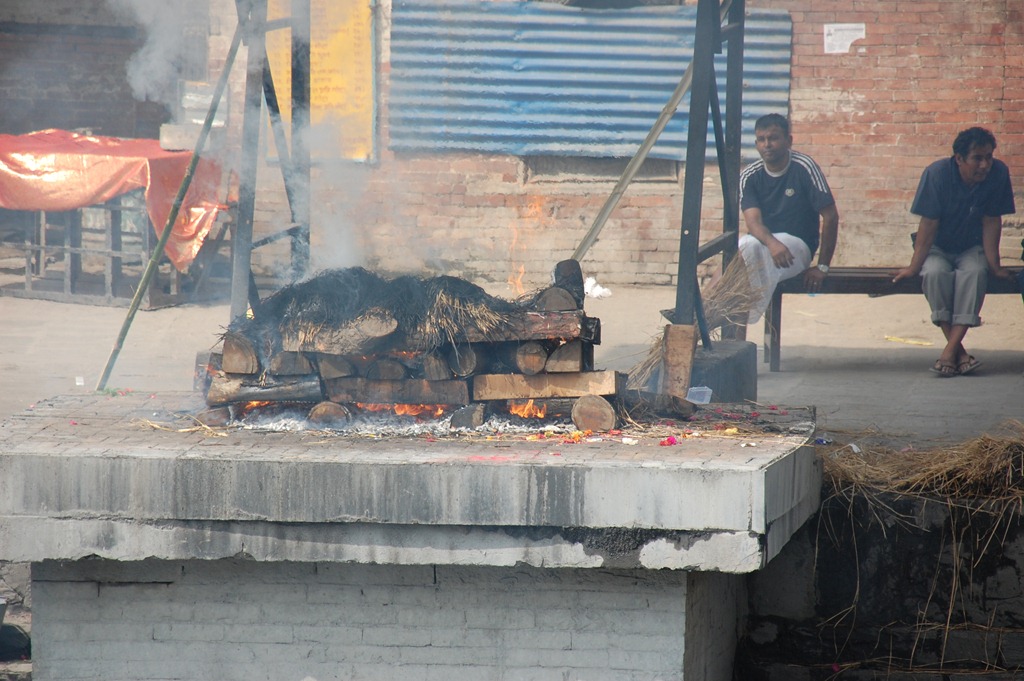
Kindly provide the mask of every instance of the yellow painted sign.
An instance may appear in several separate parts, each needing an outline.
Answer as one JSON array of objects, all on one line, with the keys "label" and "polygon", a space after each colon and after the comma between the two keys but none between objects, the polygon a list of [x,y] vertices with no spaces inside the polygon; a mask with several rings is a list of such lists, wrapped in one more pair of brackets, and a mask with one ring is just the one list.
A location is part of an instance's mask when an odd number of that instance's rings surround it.
[{"label": "yellow painted sign", "polygon": [[[373,9],[369,0],[310,0],[310,130],[307,144],[313,160],[349,159],[354,160],[370,160],[373,155],[374,108]],[[267,32],[267,52],[283,119],[290,121],[291,31],[287,27]],[[291,0],[268,0],[268,21],[287,20],[291,14]]]}]

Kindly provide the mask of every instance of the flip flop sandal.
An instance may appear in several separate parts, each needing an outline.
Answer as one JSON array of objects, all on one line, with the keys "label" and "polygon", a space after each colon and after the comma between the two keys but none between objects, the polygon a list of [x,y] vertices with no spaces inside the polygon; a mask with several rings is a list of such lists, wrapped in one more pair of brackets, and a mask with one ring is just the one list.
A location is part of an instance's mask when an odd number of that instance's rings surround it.
[{"label": "flip flop sandal", "polygon": [[941,360],[936,360],[934,365],[929,370],[944,378],[957,376],[960,372],[954,364],[950,362],[944,362]]},{"label": "flip flop sandal", "polygon": [[981,365],[981,362],[972,355],[968,355],[967,360],[959,363],[957,367],[957,370],[960,375],[964,375],[971,372]]}]

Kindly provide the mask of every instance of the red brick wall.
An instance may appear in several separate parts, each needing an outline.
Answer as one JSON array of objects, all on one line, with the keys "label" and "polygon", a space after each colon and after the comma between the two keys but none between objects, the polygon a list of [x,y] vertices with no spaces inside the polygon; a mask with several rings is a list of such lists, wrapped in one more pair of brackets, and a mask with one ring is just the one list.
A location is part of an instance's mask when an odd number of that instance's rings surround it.
[{"label": "red brick wall", "polygon": [[[852,265],[897,265],[910,261],[909,233],[916,229],[916,218],[908,212],[921,171],[930,161],[951,154],[951,142],[959,130],[977,125],[991,129],[998,139],[997,155],[1011,166],[1019,213],[1004,221],[1003,258],[1019,262],[1021,228],[1024,223],[1024,4],[1017,0],[914,0],[865,0],[846,4],[827,0],[754,0],[753,6],[789,10],[794,24],[791,109],[795,146],[815,157],[825,170],[836,195],[842,220],[837,262]],[[866,39],[855,42],[847,54],[824,54],[823,27],[830,23],[865,23]]]},{"label": "red brick wall", "polygon": [[[917,226],[908,209],[921,171],[930,161],[950,154],[950,143],[959,130],[976,124],[990,128],[1000,141],[997,155],[1011,165],[1020,213],[1005,221],[1003,252],[1007,263],[1019,259],[1024,213],[1024,7],[1019,0],[863,0],[842,3],[831,0],[749,0],[750,7],[789,10],[794,22],[791,113],[796,147],[814,156],[825,169],[836,195],[842,220],[836,264],[894,266],[910,261],[909,235]],[[553,263],[570,256],[614,187],[614,179],[584,182],[533,182],[519,158],[476,154],[398,155],[387,149],[388,44],[385,28],[379,37],[382,53],[379,87],[379,158],[359,168],[318,170],[313,223],[314,263],[320,266],[358,263],[386,271],[440,272],[502,283],[522,267],[526,287],[546,283]],[[680,182],[634,182],[583,262],[585,272],[604,283],[675,284],[682,188]],[[275,168],[262,171],[258,235],[288,222],[282,194],[271,190]],[[867,38],[854,43],[847,54],[824,54],[823,28],[825,23],[865,23]],[[721,231],[721,197],[715,168],[708,168],[702,234],[704,241]],[[269,267],[277,254],[269,250],[256,256],[256,263]],[[386,27],[388,4],[380,6]]]}]

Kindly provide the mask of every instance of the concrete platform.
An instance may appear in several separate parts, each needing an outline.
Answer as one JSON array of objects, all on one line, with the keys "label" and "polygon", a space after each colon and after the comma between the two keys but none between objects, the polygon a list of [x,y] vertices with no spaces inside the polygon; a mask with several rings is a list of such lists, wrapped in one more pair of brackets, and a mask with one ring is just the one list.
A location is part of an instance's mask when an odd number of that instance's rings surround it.
[{"label": "concrete platform", "polygon": [[[196,393],[60,396],[10,418],[0,428],[0,560],[30,562],[98,557],[124,561],[148,559],[213,559],[244,555],[262,561],[333,561],[365,563],[475,565],[527,565],[547,567],[664,569],[746,573],[763,567],[819,505],[820,472],[812,447],[806,446],[813,427],[810,412],[790,414],[765,432],[722,434],[709,426],[702,437],[682,438],[673,446],[659,446],[662,434],[630,432],[634,445],[614,436],[576,443],[527,436],[426,438],[343,438],[320,433],[201,429],[182,415],[199,407]],[[787,428],[803,419],[795,434]]]}]

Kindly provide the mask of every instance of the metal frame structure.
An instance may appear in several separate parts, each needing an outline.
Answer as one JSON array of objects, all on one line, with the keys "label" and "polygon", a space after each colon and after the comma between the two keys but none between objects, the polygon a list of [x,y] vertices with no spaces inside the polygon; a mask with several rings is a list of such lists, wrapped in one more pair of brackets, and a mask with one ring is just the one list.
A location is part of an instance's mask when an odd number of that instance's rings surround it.
[{"label": "metal frame structure", "polygon": [[[691,324],[702,321],[702,309],[697,281],[697,265],[721,252],[724,267],[737,255],[739,224],[738,197],[741,143],[743,55],[745,0],[698,0],[696,35],[692,62],[694,73],[691,88],[675,309],[671,321],[680,324]],[[699,242],[707,143],[709,112],[714,130],[716,152],[724,200],[723,233],[702,246]],[[726,109],[724,125],[714,67],[714,55],[722,50],[727,44]],[[703,344],[708,345],[707,330],[701,328]]]},{"label": "metal frame structure", "polygon": [[[305,141],[310,122],[310,0],[291,0],[291,16],[286,21],[267,23],[267,0],[236,0],[239,21],[247,25],[245,44],[248,49],[242,130],[242,153],[239,172],[239,196],[233,246],[231,297],[231,319],[245,314],[248,309],[258,310],[260,300],[251,266],[252,248],[283,238],[291,238],[292,280],[305,276],[309,262],[310,196],[310,153]],[[266,102],[282,170],[292,223],[280,233],[253,244],[253,230],[262,104]],[[281,117],[278,96],[266,51],[266,32],[281,28],[291,28],[291,141],[290,150]]]},{"label": "metal frame structure", "polygon": [[[688,127],[676,297],[672,323],[700,325],[704,345],[711,345],[705,326],[697,281],[697,264],[721,253],[725,267],[737,253],[739,223],[738,194],[741,143],[743,55],[745,0],[698,0]],[[267,0],[236,0],[240,23],[245,21],[248,50],[237,217],[233,241],[231,313],[232,319],[260,305],[251,265],[256,178],[262,103],[267,103],[293,223],[280,233],[258,243],[263,244],[286,237],[291,239],[293,280],[305,275],[309,260],[310,184],[310,153],[303,140],[310,121],[310,0],[292,0],[290,19],[272,24],[267,23]],[[265,40],[268,29],[291,28],[291,147],[289,151],[281,117],[278,96],[267,57]],[[716,153],[724,199],[723,234],[700,246],[700,229],[709,122],[713,125]],[[724,121],[714,66],[714,55],[722,52],[727,45],[727,64]]]}]

